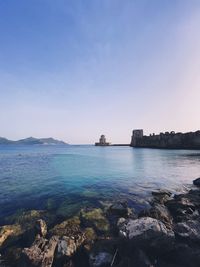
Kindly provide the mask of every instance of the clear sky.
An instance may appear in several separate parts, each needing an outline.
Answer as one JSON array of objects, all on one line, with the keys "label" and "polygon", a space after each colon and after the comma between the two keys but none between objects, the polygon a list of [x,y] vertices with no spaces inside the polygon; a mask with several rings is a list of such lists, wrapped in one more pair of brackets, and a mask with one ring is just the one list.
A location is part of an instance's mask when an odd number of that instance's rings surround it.
[{"label": "clear sky", "polygon": [[165,131],[194,131],[200,129],[200,0],[194,0],[55,0],[0,0],[0,135],[14,140],[30,136],[41,137],[54,137],[73,143],[94,143],[102,133],[113,143],[130,142],[131,130],[137,128],[143,128],[146,133]]}]

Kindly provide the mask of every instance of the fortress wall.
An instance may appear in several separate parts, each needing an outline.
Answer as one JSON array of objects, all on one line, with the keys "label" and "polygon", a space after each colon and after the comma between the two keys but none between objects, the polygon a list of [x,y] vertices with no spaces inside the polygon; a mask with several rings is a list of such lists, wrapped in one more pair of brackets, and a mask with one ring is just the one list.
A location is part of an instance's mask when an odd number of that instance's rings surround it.
[{"label": "fortress wall", "polygon": [[200,131],[195,132],[183,133],[168,133],[156,135],[144,136],[135,136],[134,132],[133,130],[133,134],[131,142],[131,146],[136,147],[163,148],[167,148],[196,149],[200,149]]}]

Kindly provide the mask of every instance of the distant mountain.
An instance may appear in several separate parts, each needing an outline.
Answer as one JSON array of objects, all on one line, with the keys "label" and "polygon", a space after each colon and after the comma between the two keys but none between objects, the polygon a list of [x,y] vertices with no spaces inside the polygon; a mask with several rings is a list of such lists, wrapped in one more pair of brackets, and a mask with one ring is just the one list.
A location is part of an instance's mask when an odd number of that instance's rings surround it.
[{"label": "distant mountain", "polygon": [[23,139],[16,141],[9,140],[5,138],[1,137],[0,138],[0,144],[7,145],[13,144],[26,145],[66,145],[68,144],[63,141],[58,140],[51,138],[37,138],[31,137]]}]

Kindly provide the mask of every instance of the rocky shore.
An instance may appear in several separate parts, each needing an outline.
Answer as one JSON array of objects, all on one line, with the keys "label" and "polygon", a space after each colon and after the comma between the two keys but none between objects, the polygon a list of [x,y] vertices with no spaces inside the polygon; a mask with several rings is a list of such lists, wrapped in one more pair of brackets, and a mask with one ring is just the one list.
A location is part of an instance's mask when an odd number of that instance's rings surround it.
[{"label": "rocky shore", "polygon": [[102,208],[84,208],[75,216],[58,223],[53,215],[45,211],[38,211],[34,210],[18,214],[7,219],[8,224],[0,227],[0,267],[117,267],[200,267],[200,177],[194,181],[194,188],[183,194],[173,195],[168,191],[159,190],[152,193],[151,208],[147,210],[142,211],[138,214],[128,207],[126,201],[122,201],[110,203],[102,203]]}]

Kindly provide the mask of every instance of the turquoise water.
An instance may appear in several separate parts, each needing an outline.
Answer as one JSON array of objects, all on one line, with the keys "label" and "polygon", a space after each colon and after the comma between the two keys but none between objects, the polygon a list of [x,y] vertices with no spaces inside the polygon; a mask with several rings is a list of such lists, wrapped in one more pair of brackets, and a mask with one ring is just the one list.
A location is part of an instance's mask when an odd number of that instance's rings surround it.
[{"label": "turquoise water", "polygon": [[84,146],[16,146],[0,146],[0,215],[1,221],[6,216],[13,214],[18,210],[39,209],[49,209],[64,217],[73,215],[83,206],[99,206],[105,201],[122,198],[127,200],[131,206],[138,211],[148,205],[148,201],[152,190],[162,188],[168,188],[174,192],[179,191],[192,182],[192,180],[200,176],[200,152],[189,150],[170,150],[148,149],[139,149],[127,147],[106,147]]}]

